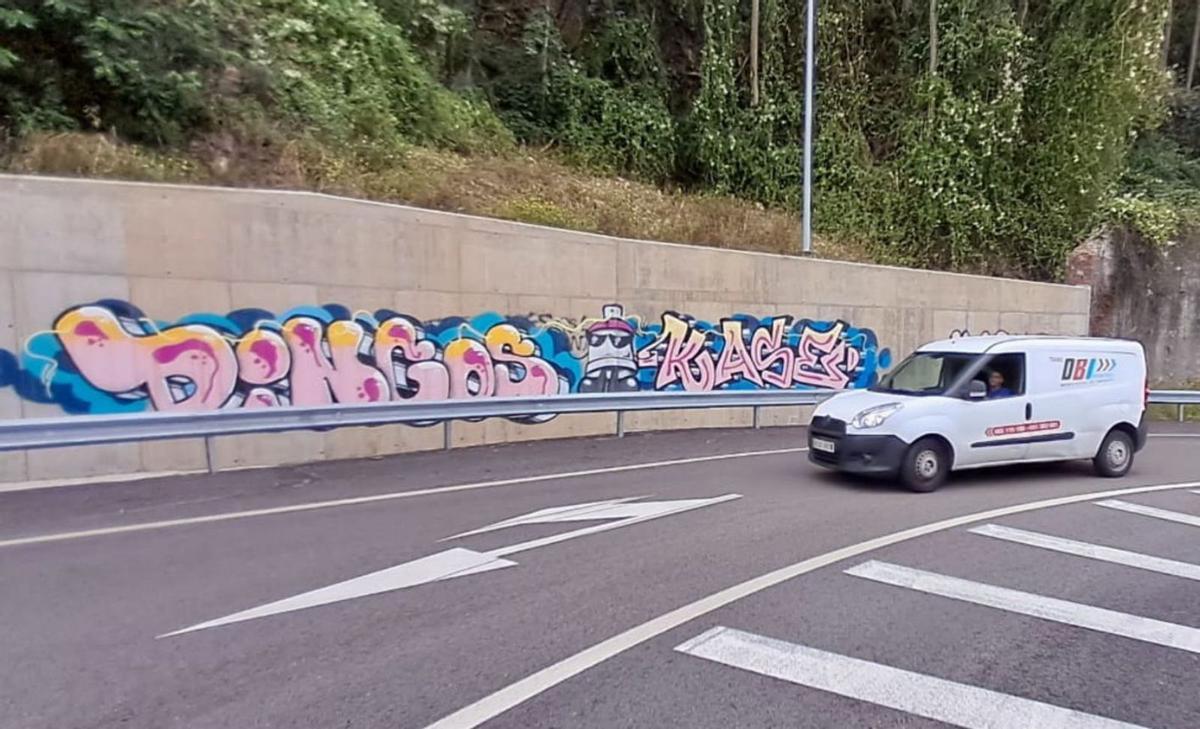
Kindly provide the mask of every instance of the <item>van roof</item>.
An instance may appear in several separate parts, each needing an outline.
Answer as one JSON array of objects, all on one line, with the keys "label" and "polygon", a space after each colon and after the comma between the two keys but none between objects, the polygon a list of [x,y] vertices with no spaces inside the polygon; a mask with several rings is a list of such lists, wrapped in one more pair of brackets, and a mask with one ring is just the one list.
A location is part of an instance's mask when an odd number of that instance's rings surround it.
[{"label": "van roof", "polygon": [[1142,345],[1135,340],[1093,337],[1071,337],[1047,335],[991,335],[989,336],[965,336],[931,342],[920,347],[916,351],[959,352],[973,354],[989,352],[1005,352],[1062,348],[1089,349],[1101,348],[1107,351],[1124,351],[1140,354],[1144,353]]}]

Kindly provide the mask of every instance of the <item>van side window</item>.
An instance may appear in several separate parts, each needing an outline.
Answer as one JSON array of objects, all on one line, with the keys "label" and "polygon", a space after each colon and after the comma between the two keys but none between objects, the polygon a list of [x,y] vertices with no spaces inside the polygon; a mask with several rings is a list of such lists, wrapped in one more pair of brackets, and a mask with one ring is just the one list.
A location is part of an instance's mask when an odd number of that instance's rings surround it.
[{"label": "van side window", "polygon": [[988,386],[988,399],[996,399],[1023,395],[1025,391],[1025,354],[1002,354],[991,357],[974,377]]}]

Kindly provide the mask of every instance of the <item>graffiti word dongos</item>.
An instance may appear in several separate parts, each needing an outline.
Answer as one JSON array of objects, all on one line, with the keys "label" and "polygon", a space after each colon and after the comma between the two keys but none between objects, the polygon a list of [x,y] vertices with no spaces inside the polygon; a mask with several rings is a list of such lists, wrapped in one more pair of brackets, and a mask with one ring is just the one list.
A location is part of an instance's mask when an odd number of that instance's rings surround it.
[{"label": "graffiti word dongos", "polygon": [[564,395],[572,393],[775,388],[845,388],[870,386],[889,362],[889,352],[879,349],[874,333],[840,321],[822,322],[785,316],[760,319],[738,314],[712,325],[672,311],[661,314],[658,323],[643,325],[616,304],[604,307],[601,318],[576,320],[548,316],[503,316],[493,313],[426,321],[389,310],[353,313],[341,306],[305,307],[278,315],[261,310],[237,310],[226,315],[196,314],[169,323],[152,320],[130,303],[103,301],[70,308],[48,330],[31,338],[21,357],[0,350],[0,386],[13,386],[24,399],[54,403],[71,413],[163,412],[354,403]]}]

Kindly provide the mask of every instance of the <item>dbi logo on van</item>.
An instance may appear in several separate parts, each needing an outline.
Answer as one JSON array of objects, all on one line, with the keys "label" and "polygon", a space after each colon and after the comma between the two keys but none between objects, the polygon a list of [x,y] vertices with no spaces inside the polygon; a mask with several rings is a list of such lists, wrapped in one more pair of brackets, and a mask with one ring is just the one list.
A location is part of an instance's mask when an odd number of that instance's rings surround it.
[{"label": "dbi logo on van", "polygon": [[1109,380],[1113,378],[1117,363],[1115,359],[1107,358],[1065,358],[1062,371],[1061,380],[1065,383]]}]

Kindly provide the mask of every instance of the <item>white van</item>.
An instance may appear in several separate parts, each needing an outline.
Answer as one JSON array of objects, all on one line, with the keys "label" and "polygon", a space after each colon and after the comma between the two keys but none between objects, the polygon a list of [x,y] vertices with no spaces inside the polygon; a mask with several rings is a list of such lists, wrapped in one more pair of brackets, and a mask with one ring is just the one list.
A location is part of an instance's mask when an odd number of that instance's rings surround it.
[{"label": "white van", "polygon": [[933,491],[944,482],[950,471],[1017,463],[1092,459],[1099,474],[1110,477],[1125,476],[1146,440],[1144,417],[1148,395],[1144,349],[1139,342],[1109,339],[1032,336],[962,337],[924,345],[882,378],[876,387],[839,393],[817,406],[809,430],[809,459],[818,465],[852,473],[897,477],[914,491]]}]

